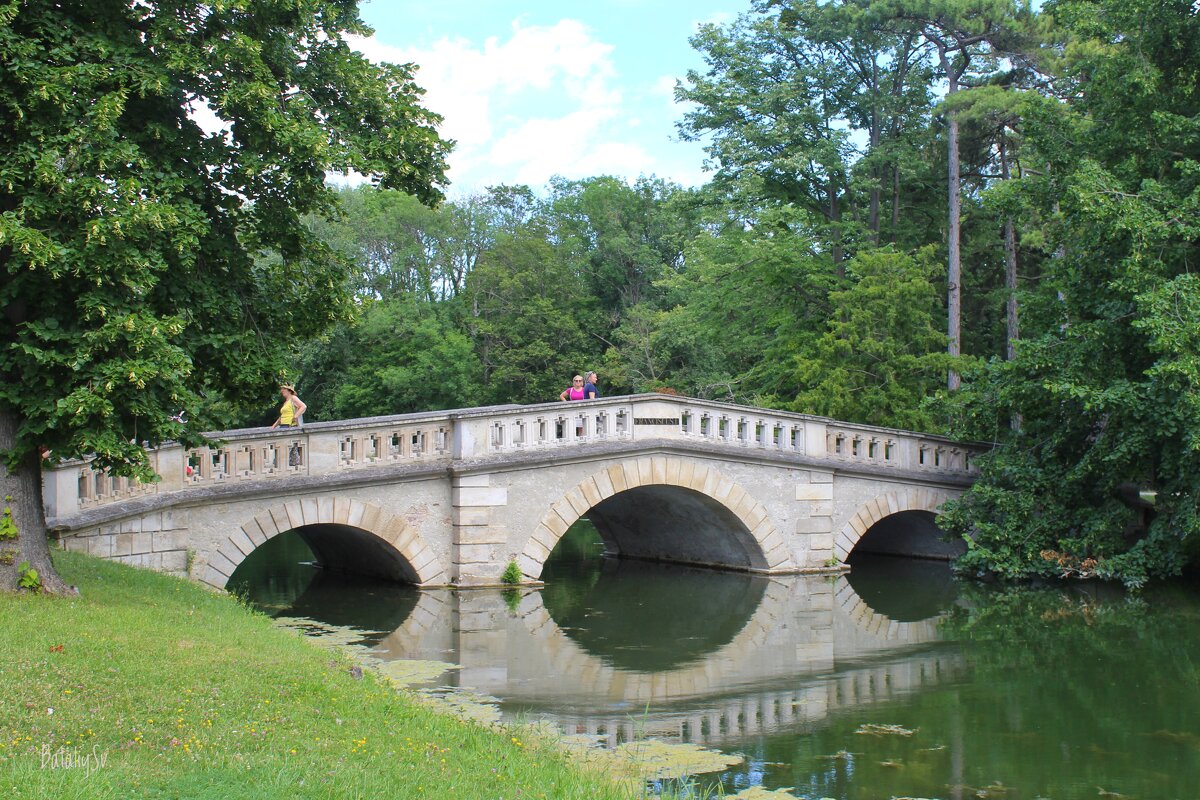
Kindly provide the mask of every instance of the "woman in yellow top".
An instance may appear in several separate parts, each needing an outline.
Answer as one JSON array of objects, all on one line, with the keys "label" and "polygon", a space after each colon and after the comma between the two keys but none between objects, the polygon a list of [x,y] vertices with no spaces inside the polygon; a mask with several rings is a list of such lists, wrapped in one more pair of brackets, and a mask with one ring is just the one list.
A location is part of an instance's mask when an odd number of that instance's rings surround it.
[{"label": "woman in yellow top", "polygon": [[271,427],[298,427],[302,422],[302,416],[306,409],[306,404],[296,395],[294,387],[290,384],[280,384],[280,390],[283,400],[278,419]]}]

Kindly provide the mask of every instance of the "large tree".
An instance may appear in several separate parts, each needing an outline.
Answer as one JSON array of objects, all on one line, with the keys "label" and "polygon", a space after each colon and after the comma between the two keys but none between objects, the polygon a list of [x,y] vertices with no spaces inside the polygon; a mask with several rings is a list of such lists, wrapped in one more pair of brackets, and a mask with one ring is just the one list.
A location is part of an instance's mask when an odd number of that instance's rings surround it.
[{"label": "large tree", "polygon": [[466,281],[467,326],[483,368],[484,386],[481,402],[508,403],[534,403],[554,400],[568,384],[572,375],[590,369],[597,361],[602,348],[591,334],[603,324],[593,296],[588,293],[585,278],[548,243],[549,232],[538,219],[512,233],[500,236],[495,246],[484,252]]},{"label": "large tree", "polygon": [[[953,101],[959,91],[978,82],[995,69],[997,60],[1011,54],[1021,40],[1020,32],[1027,25],[1030,11],[1013,0],[888,0],[881,6],[893,13],[898,30],[908,32],[916,25],[925,39],[935,50],[937,63],[946,83],[946,105],[947,189],[947,316],[948,352],[953,358],[961,354],[962,268],[961,237],[962,213],[962,186],[959,135],[959,121]],[[950,390],[959,389],[961,378],[952,367],[947,374],[947,384]]]},{"label": "large tree", "polygon": [[577,181],[556,180],[552,182],[553,196],[547,216],[560,251],[578,263],[589,290],[595,297],[612,326],[618,325],[625,311],[641,302],[654,299],[653,282],[683,266],[683,245],[695,232],[692,208],[678,200],[686,194],[677,186],[660,179],[642,177],[630,185],[617,177],[606,176]]},{"label": "large tree", "polygon": [[752,10],[727,27],[706,24],[692,40],[709,66],[704,74],[692,70],[676,90],[677,99],[694,103],[679,127],[684,138],[710,137],[707,149],[717,185],[759,198],[770,198],[808,211],[814,237],[830,250],[836,268],[862,244],[877,245],[883,223],[883,185],[886,175],[892,207],[891,237],[899,224],[901,197],[913,189],[902,185],[901,166],[912,147],[900,138],[928,116],[932,74],[917,24],[906,31],[898,19],[873,10],[859,0],[756,0]]},{"label": "large tree", "polygon": [[[1194,271],[1200,256],[1200,39],[1200,19],[1183,0],[1058,0],[1045,6],[1064,28],[1054,50],[1063,54],[1052,80],[1060,101],[1028,108],[1024,119],[1025,151],[1037,150],[1041,174],[1023,174],[1011,188],[1044,224],[1028,236],[1051,255],[1022,307],[1021,338],[1010,361],[995,360],[970,378],[955,406],[961,436],[999,441],[975,486],[942,517],[948,528],[971,537],[962,566],[1014,577],[1081,572],[1120,579],[1131,585],[1176,573],[1200,551],[1200,320],[1200,283]],[[1009,430],[1009,421],[1019,414],[1021,430]]]},{"label": "large tree", "polygon": [[430,202],[439,200],[447,145],[436,134],[437,117],[421,107],[411,65],[374,65],[352,50],[347,36],[368,34],[352,0],[161,1],[0,2],[0,385],[0,494],[17,534],[1,542],[0,589],[35,571],[46,588],[62,588],[50,565],[40,492],[39,448],[54,460],[91,455],[94,467],[153,481],[142,445],[170,438],[197,443],[200,431],[221,425],[220,411],[271,394],[285,350],[299,335],[319,330],[338,314],[346,295],[342,263],[301,224],[301,214],[327,212],[332,202],[325,172],[352,170]]},{"label": "large tree", "polygon": [[478,404],[482,370],[468,337],[454,329],[431,307],[395,302],[378,304],[372,308],[357,331],[363,346],[350,368],[347,383],[339,389],[336,401],[337,416],[344,418],[464,407]]}]

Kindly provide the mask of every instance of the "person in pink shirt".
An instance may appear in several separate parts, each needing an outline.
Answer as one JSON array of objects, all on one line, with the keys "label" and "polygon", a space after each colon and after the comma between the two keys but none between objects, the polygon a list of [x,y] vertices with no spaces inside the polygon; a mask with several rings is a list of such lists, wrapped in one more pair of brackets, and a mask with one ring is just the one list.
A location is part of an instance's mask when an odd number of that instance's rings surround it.
[{"label": "person in pink shirt", "polygon": [[582,376],[576,374],[572,381],[572,385],[560,393],[560,400],[565,401],[580,400],[585,399],[584,380]]}]

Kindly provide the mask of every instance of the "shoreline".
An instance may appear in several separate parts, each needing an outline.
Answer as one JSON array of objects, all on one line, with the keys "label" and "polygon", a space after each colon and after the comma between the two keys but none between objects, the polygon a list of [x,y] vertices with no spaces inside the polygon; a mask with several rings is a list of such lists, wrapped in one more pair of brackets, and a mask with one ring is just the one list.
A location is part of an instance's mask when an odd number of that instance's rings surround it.
[{"label": "shoreline", "polygon": [[133,795],[189,798],[415,797],[631,798],[639,795],[597,770],[572,761],[569,753],[434,710],[394,688],[381,676],[273,624],[269,617],[186,580],[57,550],[53,558],[66,581],[80,586],[80,596],[7,595],[0,598],[6,633],[0,643],[0,705],[18,711],[0,723],[0,784],[13,796],[124,798]]}]

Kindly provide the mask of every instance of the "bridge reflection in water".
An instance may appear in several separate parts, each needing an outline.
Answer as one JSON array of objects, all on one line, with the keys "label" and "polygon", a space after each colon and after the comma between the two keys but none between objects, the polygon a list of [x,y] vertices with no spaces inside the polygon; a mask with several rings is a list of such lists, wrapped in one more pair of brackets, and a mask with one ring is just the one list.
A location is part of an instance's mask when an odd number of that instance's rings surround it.
[{"label": "bridge reflection in water", "polygon": [[[810,729],[836,713],[904,696],[962,673],[964,661],[955,645],[939,643],[938,617],[955,599],[953,584],[945,564],[887,559],[846,576],[770,576],[720,572],[631,561],[605,560],[599,569],[563,569],[544,589],[450,591],[376,585],[354,589],[319,575],[285,613],[390,633],[379,636],[375,653],[382,658],[452,662],[462,668],[445,674],[445,682],[500,698],[506,717],[549,721],[565,732],[589,734],[614,745],[645,736],[724,747],[755,735]],[[894,588],[899,577],[908,589],[899,600]]]}]

